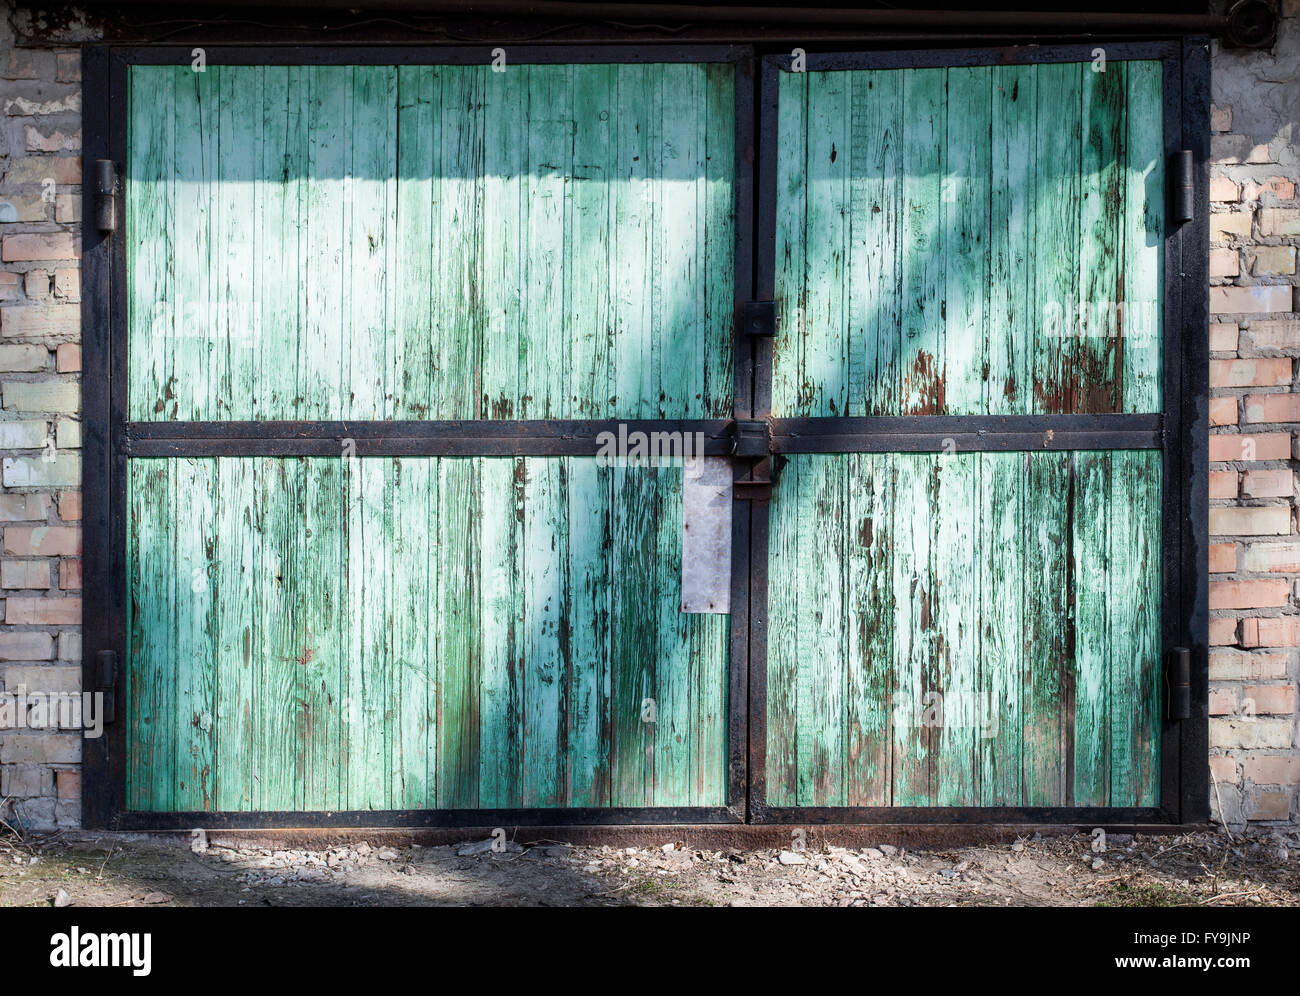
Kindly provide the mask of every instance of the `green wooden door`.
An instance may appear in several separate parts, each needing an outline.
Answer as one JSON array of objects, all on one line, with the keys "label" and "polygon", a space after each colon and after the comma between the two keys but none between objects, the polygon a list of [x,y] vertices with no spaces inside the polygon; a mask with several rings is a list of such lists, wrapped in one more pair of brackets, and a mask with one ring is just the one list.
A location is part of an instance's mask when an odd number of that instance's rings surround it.
[{"label": "green wooden door", "polygon": [[130,67],[126,176],[127,413],[126,442],[126,810],[152,812],[601,809],[691,819],[734,819],[740,786],[727,738],[732,690],[729,616],[681,612],[682,467],[604,465],[590,442],[597,426],[673,424],[714,434],[732,413],[736,230],[736,58],[703,54],[686,62],[511,64],[499,73],[471,53],[462,65],[137,65]]},{"label": "green wooden door", "polygon": [[779,313],[771,378],[775,484],[769,510],[765,730],[755,809],[761,819],[839,818],[878,807],[1094,807],[1150,811],[1160,802],[1163,462],[1157,421],[1162,410],[1165,131],[1161,61],[1062,62],[944,65],[941,57],[873,68],[845,66],[801,72],[768,60],[769,115],[777,130],[772,166],[773,258],[769,280]]}]

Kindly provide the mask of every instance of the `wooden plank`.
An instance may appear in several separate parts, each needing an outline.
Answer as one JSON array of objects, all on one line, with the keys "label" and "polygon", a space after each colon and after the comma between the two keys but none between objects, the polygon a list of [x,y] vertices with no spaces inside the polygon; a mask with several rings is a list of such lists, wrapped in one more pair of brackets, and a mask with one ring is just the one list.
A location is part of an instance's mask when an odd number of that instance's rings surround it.
[{"label": "wooden plank", "polygon": [[127,660],[127,713],[130,731],[126,791],[127,806],[139,810],[166,811],[174,808],[176,736],[174,721],[176,683],[173,667],[173,624],[177,582],[169,510],[174,508],[173,461],[139,460],[130,462],[131,554]]},{"label": "wooden plank", "polygon": [[645,470],[646,486],[652,490],[655,513],[649,537],[649,553],[653,572],[649,577],[649,589],[653,592],[651,609],[656,628],[657,651],[654,657],[654,681],[656,709],[654,776],[652,805],[689,805],[692,795],[695,736],[691,699],[697,692],[692,685],[690,626],[693,616],[681,612],[682,468],[664,463]]},{"label": "wooden plank", "polygon": [[1080,193],[1081,77],[1087,67],[1073,63],[1038,65],[1036,95],[1037,116],[1034,203],[1034,284],[1036,333],[1032,364],[1032,413],[1067,413],[1075,410],[1072,388],[1077,341],[1074,324],[1079,297]]},{"label": "wooden plank", "polygon": [[175,809],[189,811],[210,811],[215,809],[213,793],[215,694],[214,569],[216,508],[214,460],[206,459],[183,459],[174,461],[170,469],[174,487],[171,517],[176,600],[172,626],[176,695],[172,720],[176,726]]},{"label": "wooden plank", "polygon": [[1022,701],[1025,681],[1025,620],[1026,578],[1022,572],[1024,547],[1032,524],[1025,511],[1025,455],[1010,453],[979,453],[979,532],[976,546],[978,578],[979,676],[977,695],[983,724],[979,732],[977,805],[1018,806],[1023,804],[1023,744],[1025,724]]},{"label": "wooden plank", "polygon": [[691,418],[731,417],[734,391],[733,351],[735,312],[736,191],[734,186],[735,168],[735,72],[729,64],[705,65],[704,147],[702,168],[704,179],[701,259],[697,271],[703,274],[705,307],[704,336],[697,338],[696,361],[703,373],[702,398],[690,407]]},{"label": "wooden plank", "polygon": [[895,806],[931,805],[931,736],[927,723],[927,695],[933,691],[930,670],[934,654],[933,619],[935,593],[930,568],[931,561],[933,482],[938,457],[928,454],[899,454],[894,457],[895,475],[893,531],[893,581],[895,606],[893,679],[891,727],[893,731],[892,799]]},{"label": "wooden plank", "polygon": [[903,73],[893,70],[852,72],[850,207],[849,218],[850,231],[848,331],[848,415],[901,414],[900,394],[902,373],[899,361],[902,300],[900,296],[901,179],[899,173],[903,123],[902,104]]},{"label": "wooden plank", "polygon": [[479,803],[480,699],[482,658],[480,610],[480,509],[475,497],[480,494],[481,458],[444,458],[439,461],[437,533],[438,543],[439,696],[437,722],[438,744],[438,806],[445,808],[475,808]]},{"label": "wooden plank", "polygon": [[849,454],[845,462],[847,471],[844,552],[846,629],[845,774],[845,804],[855,806],[890,805],[892,755],[890,722],[895,606],[895,592],[892,573],[893,454]]},{"label": "wooden plank", "polygon": [[1117,337],[1117,307],[1123,263],[1125,216],[1125,62],[1109,63],[1101,73],[1090,68],[1082,70],[1081,149],[1079,216],[1079,282],[1076,365],[1072,375],[1073,410],[1083,412],[1111,412],[1121,410],[1123,371]]},{"label": "wooden plank", "polygon": [[936,457],[932,508],[934,535],[930,564],[932,624],[934,632],[933,655],[930,666],[939,712],[937,725],[931,727],[931,789],[937,805],[972,805],[977,799],[976,762],[981,723],[978,693],[979,629],[976,616],[979,590],[976,511],[978,453],[945,453]]},{"label": "wooden plank", "polygon": [[1110,517],[1114,510],[1110,505],[1110,454],[1083,450],[1074,454],[1072,535],[1074,650],[1073,699],[1073,805],[1107,805],[1111,757],[1110,732],[1112,699],[1109,677],[1110,639],[1109,611],[1116,594],[1110,587]]},{"label": "wooden plank", "polygon": [[944,286],[943,337],[945,412],[952,414],[983,414],[986,410],[985,379],[990,369],[990,339],[987,302],[990,295],[990,248],[992,169],[990,136],[992,127],[992,70],[987,67],[955,67],[948,69],[945,168],[942,193],[942,221],[946,279]]},{"label": "wooden plank", "polygon": [[519,139],[527,127],[528,102],[521,96],[521,79],[527,79],[528,68],[520,67],[518,71],[486,74],[484,105],[483,249],[483,307],[488,326],[482,345],[483,396],[480,402],[482,418],[505,419],[517,418],[529,371],[521,365],[521,351],[529,313],[525,283],[527,248],[524,239],[528,229],[527,174],[527,145]]},{"label": "wooden plank", "polygon": [[567,476],[568,576],[567,629],[570,652],[570,668],[566,693],[566,783],[563,790],[566,803],[573,806],[600,806],[610,804],[609,710],[611,622],[610,558],[612,503],[611,489],[612,472],[591,458],[564,458]]},{"label": "wooden plank", "polygon": [[393,460],[392,485],[392,531],[387,561],[390,573],[387,620],[392,632],[387,667],[390,674],[388,712],[390,774],[386,804],[394,808],[426,808],[434,801],[429,768],[429,745],[432,733],[430,631],[437,621],[430,619],[428,591],[431,558],[428,503],[431,484],[432,461],[428,457]]},{"label": "wooden plank", "polygon": [[396,211],[393,240],[395,256],[387,281],[393,292],[395,309],[391,341],[387,344],[388,368],[386,378],[396,419],[418,419],[429,417],[434,404],[431,392],[434,320],[432,294],[436,268],[434,219],[437,185],[434,174],[440,122],[434,107],[440,104],[441,78],[428,66],[402,66],[397,68]]},{"label": "wooden plank", "polygon": [[1023,744],[1024,806],[1058,806],[1066,804],[1066,669],[1070,666],[1066,636],[1070,539],[1068,503],[1070,499],[1070,453],[1024,453],[1023,518],[1024,635]]},{"label": "wooden plank", "polygon": [[1162,400],[1163,255],[1166,207],[1164,175],[1163,83],[1161,63],[1152,61],[1126,62],[1124,217],[1120,361],[1123,371],[1122,410],[1128,412],[1158,411]]},{"label": "wooden plank", "polygon": [[808,334],[805,279],[806,275],[808,188],[805,175],[809,152],[808,122],[811,74],[781,74],[778,81],[776,206],[775,291],[777,324],[773,347],[772,414],[787,417],[806,414],[807,388],[804,378],[804,344]]},{"label": "wooden plank", "polygon": [[902,414],[941,414],[945,412],[944,302],[947,248],[943,226],[942,202],[946,164],[946,69],[910,69],[904,71],[903,104],[905,117],[901,158],[902,168],[901,296],[906,305],[901,313]]},{"label": "wooden plank", "polygon": [[213,580],[215,627],[215,675],[216,697],[212,780],[216,811],[242,811],[251,808],[253,729],[251,709],[253,700],[253,651],[255,624],[255,602],[256,534],[254,528],[254,458],[227,458],[213,461],[216,491],[216,524]]},{"label": "wooden plank", "polygon": [[769,580],[767,596],[767,631],[766,802],[772,806],[792,806],[797,804],[798,774],[797,678],[798,672],[797,629],[800,607],[800,594],[797,584],[792,583],[799,565],[800,475],[811,456],[799,454],[787,458],[777,457],[778,462],[783,461],[770,505],[769,518]]},{"label": "wooden plank", "polygon": [[985,409],[989,414],[1021,414],[1031,412],[1032,356],[1041,316],[1035,311],[1033,262],[1037,254],[1034,236],[1036,213],[1035,199],[1037,99],[1037,69],[1033,66],[1001,66],[992,68],[992,84],[989,324],[986,351],[988,366]]},{"label": "wooden plank", "polygon": [[174,255],[173,186],[175,75],[171,67],[134,67],[130,69],[131,95],[128,124],[128,153],[125,214],[125,235],[131,262],[127,274],[129,412],[132,419],[167,417],[171,407],[167,395],[177,318],[173,271],[169,263]]},{"label": "wooden plank", "polygon": [[1111,468],[1108,517],[1110,522],[1110,600],[1108,604],[1110,631],[1108,672],[1109,688],[1109,804],[1116,806],[1149,806],[1158,804],[1160,731],[1161,727],[1160,690],[1161,636],[1160,519],[1162,504],[1161,464],[1159,451],[1127,451],[1108,454]]}]

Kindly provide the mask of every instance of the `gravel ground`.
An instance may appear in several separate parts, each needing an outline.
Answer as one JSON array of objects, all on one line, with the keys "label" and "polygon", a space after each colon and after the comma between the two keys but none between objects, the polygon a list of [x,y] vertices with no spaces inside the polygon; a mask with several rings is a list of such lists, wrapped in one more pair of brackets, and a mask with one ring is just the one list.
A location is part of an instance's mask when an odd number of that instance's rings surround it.
[{"label": "gravel ground", "polygon": [[205,836],[67,833],[44,836],[0,835],[0,906],[384,906],[451,905],[604,906],[645,905],[792,906],[1223,906],[1244,905],[1293,906],[1300,903],[1300,831],[1251,830],[1247,833],[1203,832],[1179,836],[1027,837],[1006,845],[942,850],[903,850],[885,845],[855,849],[809,846],[800,850],[701,851],[672,843],[659,847],[618,848],[542,844],[528,847],[488,840],[441,847],[389,847],[380,834],[319,850],[275,850],[210,846]]}]

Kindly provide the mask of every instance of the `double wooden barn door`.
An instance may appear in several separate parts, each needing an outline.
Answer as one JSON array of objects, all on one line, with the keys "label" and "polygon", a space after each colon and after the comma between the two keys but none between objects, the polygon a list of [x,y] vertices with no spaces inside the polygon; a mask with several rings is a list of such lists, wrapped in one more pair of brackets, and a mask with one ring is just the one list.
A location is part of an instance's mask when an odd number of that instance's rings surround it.
[{"label": "double wooden barn door", "polygon": [[1165,651],[1183,645],[1203,682],[1204,601],[1182,578],[1195,550],[1186,329],[1198,315],[1180,299],[1179,254],[1204,232],[1169,220],[1170,164],[1183,146],[1185,45],[1144,43],[1106,54],[1073,49],[756,58],[748,48],[521,49],[505,63],[481,51],[232,51],[94,50],[86,70],[104,84],[105,130],[86,139],[123,177],[98,234],[87,236],[89,352],[111,376],[87,392],[88,567],[103,596],[87,621],[88,681],[117,696],[117,721],[86,763],[103,781],[88,818],[138,826],[291,822],[435,824],[1044,819],[1187,820],[1203,795],[1178,759],[1204,732],[1167,710]]}]

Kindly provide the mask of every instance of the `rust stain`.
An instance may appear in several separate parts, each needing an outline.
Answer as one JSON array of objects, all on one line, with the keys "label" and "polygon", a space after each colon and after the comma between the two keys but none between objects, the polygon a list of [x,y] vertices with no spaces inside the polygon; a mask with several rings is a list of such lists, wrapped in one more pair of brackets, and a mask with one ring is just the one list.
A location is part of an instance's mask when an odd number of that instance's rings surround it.
[{"label": "rust stain", "polygon": [[946,405],[946,391],[943,371],[939,370],[933,356],[922,349],[904,374],[904,396],[915,399],[906,414],[923,415],[942,414]]}]

